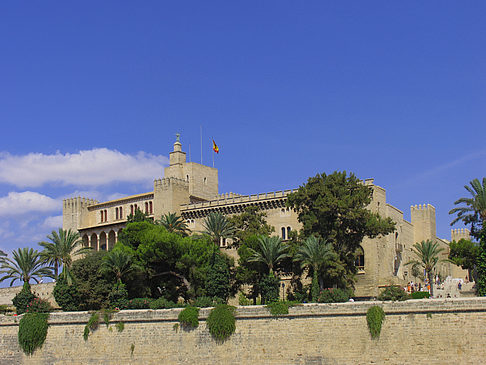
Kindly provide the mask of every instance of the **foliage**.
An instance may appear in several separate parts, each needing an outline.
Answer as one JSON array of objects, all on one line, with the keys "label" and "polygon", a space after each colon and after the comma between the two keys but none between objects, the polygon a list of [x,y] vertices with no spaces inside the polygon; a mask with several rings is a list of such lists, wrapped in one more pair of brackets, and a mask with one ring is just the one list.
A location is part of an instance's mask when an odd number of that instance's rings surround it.
[{"label": "foliage", "polygon": [[151,298],[133,298],[135,299],[128,300],[126,306],[127,309],[148,309],[150,308],[150,304],[155,300]]},{"label": "foliage", "polygon": [[12,279],[10,285],[11,287],[16,280],[22,281],[25,283],[29,283],[32,278],[36,283],[40,283],[38,278],[51,276],[51,270],[47,267],[43,267],[43,261],[38,251],[31,248],[20,248],[12,252],[13,258],[3,257],[0,261],[0,274],[3,274],[0,280],[2,282],[8,279]]},{"label": "foliage", "polygon": [[[432,272],[436,266],[439,262],[444,261],[439,259],[439,254],[445,249],[440,247],[438,242],[434,242],[430,240],[426,240],[419,243],[415,243],[413,246],[412,251],[418,259],[412,260],[405,264],[408,265],[418,266],[424,269],[428,278],[430,283],[434,282],[433,281]],[[433,287],[431,285],[431,290]]]},{"label": "foliage", "polygon": [[188,228],[186,223],[182,217],[178,216],[174,213],[167,213],[169,214],[162,215],[161,219],[156,222],[156,224],[161,225],[170,233],[177,233],[186,236],[190,231]]},{"label": "foliage", "polygon": [[178,304],[166,299],[167,298],[161,297],[151,302],[149,306],[150,306],[150,309],[165,309],[176,308],[180,306]]},{"label": "foliage", "polygon": [[53,309],[48,300],[43,299],[39,298],[34,298],[27,306],[26,313],[48,313],[52,311]]},{"label": "foliage", "polygon": [[381,301],[403,301],[408,299],[408,295],[401,287],[395,286],[388,286],[381,292],[377,299]]},{"label": "foliage", "polygon": [[210,297],[206,296],[202,296],[195,299],[193,305],[200,308],[209,307],[213,307],[215,304],[214,299]]},{"label": "foliage", "polygon": [[14,310],[8,305],[0,305],[0,313],[5,314],[9,312],[13,312]]},{"label": "foliage", "polygon": [[477,262],[477,278],[476,285],[477,295],[482,296],[486,296],[486,225],[483,225],[482,229],[478,235],[480,239],[480,251],[479,258]]},{"label": "foliage", "polygon": [[209,266],[207,274],[206,285],[205,283],[206,291],[206,295],[213,298],[220,298],[224,302],[226,302],[229,296],[231,289],[230,275],[230,271],[228,265],[226,261],[219,253],[214,256],[214,263]]},{"label": "foliage", "polygon": [[179,314],[178,316],[178,320],[182,327],[182,328],[186,329],[190,329],[197,328],[199,324],[198,318],[199,314],[199,308],[191,306],[188,306],[182,310]]},{"label": "foliage", "polygon": [[218,341],[224,341],[235,332],[236,327],[235,312],[235,307],[224,304],[221,304],[212,309],[207,319],[207,324],[209,331],[213,337]]},{"label": "foliage", "polygon": [[30,355],[38,348],[42,347],[47,335],[48,325],[48,313],[26,313],[21,319],[19,323],[18,338],[19,345],[26,354]]},{"label": "foliage", "polygon": [[224,215],[218,212],[211,212],[204,220],[202,224],[204,229],[204,234],[208,235],[216,246],[219,247],[221,239],[229,238],[233,238],[236,232],[236,230],[231,221],[227,219]]},{"label": "foliage", "polygon": [[260,285],[260,289],[262,301],[262,304],[270,303],[276,301],[278,301],[279,297],[279,288],[280,280],[272,274],[268,274],[261,279]]},{"label": "foliage", "polygon": [[53,277],[57,280],[59,276],[58,273],[59,268],[62,264],[63,269],[60,276],[66,281],[68,285],[72,285],[72,278],[70,270],[73,260],[73,256],[75,256],[89,252],[92,249],[88,247],[83,247],[79,248],[82,242],[78,232],[70,230],[66,230],[59,228],[58,232],[54,231],[46,237],[52,242],[39,242],[39,245],[45,249],[40,254],[45,264],[54,265],[54,273]]},{"label": "foliage", "polygon": [[86,342],[88,338],[90,333],[94,332],[99,326],[100,318],[100,314],[97,312],[94,313],[93,312],[87,323],[84,329],[83,337]]},{"label": "foliage", "polygon": [[53,294],[57,304],[60,306],[63,311],[75,311],[79,310],[79,306],[81,301],[81,295],[78,290],[76,284],[68,285],[63,278],[59,278],[54,287]]},{"label": "foliage", "polygon": [[425,299],[430,297],[430,294],[426,291],[419,291],[411,293],[411,299]]},{"label": "foliage", "polygon": [[324,282],[325,285],[349,286],[353,284],[354,276],[356,272],[355,261],[356,252],[364,237],[374,238],[381,235],[385,235],[395,230],[395,225],[390,218],[382,218],[379,214],[371,212],[367,207],[371,202],[372,196],[372,188],[365,185],[352,173],[348,176],[346,172],[335,172],[329,175],[322,173],[308,179],[307,183],[300,187],[298,191],[289,195],[286,204],[297,211],[299,220],[303,226],[301,231],[304,237],[308,237],[312,235],[329,240],[332,244],[335,252],[339,254],[339,259],[331,270],[344,271],[340,274],[332,276],[334,282]]},{"label": "foliage", "polygon": [[238,285],[248,285],[250,289],[248,296],[253,302],[255,304],[257,299],[260,294],[260,285],[261,279],[267,274],[264,274],[266,270],[264,264],[257,262],[250,261],[252,255],[252,251],[258,249],[259,244],[258,237],[260,236],[253,235],[247,239],[244,243],[241,244],[237,251],[239,256],[238,261],[238,265],[236,268],[236,281]]},{"label": "foliage", "polygon": [[326,288],[321,291],[319,297],[319,302],[322,303],[331,303],[346,302],[350,299],[352,295],[352,290],[350,289],[332,288]]},{"label": "foliage", "polygon": [[127,223],[144,222],[148,222],[152,223],[152,219],[148,217],[148,215],[144,213],[138,208],[136,208],[134,213],[127,216]]},{"label": "foliage", "polygon": [[16,308],[16,313],[19,314],[25,313],[27,310],[29,303],[36,298],[37,298],[31,291],[30,284],[27,282],[25,282],[21,291],[13,298],[12,302],[13,304]]},{"label": "foliage", "polygon": [[123,250],[119,249],[114,249],[106,254],[103,258],[101,269],[102,272],[108,274],[112,274],[115,276],[117,283],[121,283],[123,277],[132,272],[135,268],[132,261],[132,255]]},{"label": "foliage", "polygon": [[128,297],[128,293],[124,284],[120,282],[117,282],[113,287],[113,288],[109,294],[108,299],[112,308],[124,309],[127,307]]},{"label": "foliage", "polygon": [[123,332],[125,325],[123,321],[122,321],[115,323],[115,326],[118,332]]},{"label": "foliage", "polygon": [[288,246],[282,242],[282,240],[277,236],[268,237],[264,236],[260,236],[258,239],[259,245],[258,250],[254,250],[250,248],[251,256],[249,259],[250,262],[258,262],[264,264],[268,268],[268,272],[272,275],[277,266],[281,261],[289,256],[287,252]]},{"label": "foliage", "polygon": [[271,314],[276,317],[283,315],[285,315],[289,313],[289,307],[295,306],[295,302],[289,301],[275,301],[265,305],[267,306],[265,307],[269,309]]},{"label": "foliage", "polygon": [[480,248],[478,244],[466,239],[461,239],[457,242],[453,241],[449,243],[450,250],[449,251],[449,260],[455,264],[462,267],[463,269],[468,270],[470,280],[473,280],[473,276],[472,273],[476,266],[479,256],[480,252]]},{"label": "foliage", "polygon": [[251,305],[251,301],[248,299],[244,293],[240,292],[238,298],[238,304],[241,306],[247,306]]},{"label": "foliage", "polygon": [[238,248],[252,236],[270,236],[275,230],[275,228],[266,222],[266,213],[259,210],[259,208],[255,206],[250,206],[245,208],[244,212],[229,218],[229,220],[233,225],[236,231],[234,237],[234,241],[233,245]]},{"label": "foliage", "polygon": [[95,251],[86,255],[85,257],[75,261],[72,266],[71,271],[81,298],[79,305],[79,310],[96,310],[110,306],[109,305],[108,296],[114,284],[115,283],[104,276],[100,269],[106,252],[102,251]]},{"label": "foliage", "polygon": [[472,197],[468,198],[460,198],[454,202],[455,205],[459,205],[463,204],[464,206],[457,207],[451,210],[448,214],[457,214],[456,218],[450,223],[452,225],[459,221],[463,221],[467,225],[471,224],[471,233],[475,238],[480,238],[481,229],[485,227],[483,223],[486,221],[486,177],[482,179],[482,183],[477,179],[472,180],[470,183],[471,187],[467,185],[463,187],[469,192]]},{"label": "foliage", "polygon": [[368,326],[372,339],[375,339],[379,337],[381,332],[382,324],[385,318],[385,313],[380,306],[373,306],[368,309],[366,317]]}]

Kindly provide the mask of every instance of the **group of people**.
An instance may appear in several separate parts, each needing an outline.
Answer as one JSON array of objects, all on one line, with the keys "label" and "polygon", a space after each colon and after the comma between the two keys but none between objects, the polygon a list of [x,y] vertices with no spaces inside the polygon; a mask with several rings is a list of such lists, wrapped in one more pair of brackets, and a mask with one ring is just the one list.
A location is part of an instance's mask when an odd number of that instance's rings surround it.
[{"label": "group of people", "polygon": [[430,284],[427,279],[424,284],[423,286],[422,283],[415,283],[412,281],[408,282],[406,287],[404,289],[406,292],[410,294],[414,292],[421,291],[428,291],[430,294]]}]

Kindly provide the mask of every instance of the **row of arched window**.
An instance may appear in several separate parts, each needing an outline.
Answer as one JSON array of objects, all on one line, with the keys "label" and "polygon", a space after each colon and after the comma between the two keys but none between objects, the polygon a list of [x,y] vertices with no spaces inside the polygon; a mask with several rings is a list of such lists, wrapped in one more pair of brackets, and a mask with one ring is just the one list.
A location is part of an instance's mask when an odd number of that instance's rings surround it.
[{"label": "row of arched window", "polygon": [[[124,211],[122,206],[118,207],[115,207],[115,220],[125,219],[124,218]],[[153,214],[153,203],[154,202],[150,201],[149,202],[145,202],[145,206],[144,206],[146,215],[147,214]],[[100,211],[100,222],[106,222],[108,221],[107,216],[107,210],[105,209]],[[138,204],[131,204],[130,207],[130,214],[132,214],[133,215],[138,208]]]},{"label": "row of arched window", "polygon": [[100,219],[101,217],[100,221],[103,222],[107,222],[107,210],[105,209],[106,210],[101,210],[100,213]]},{"label": "row of arched window", "polygon": [[289,226],[287,227],[281,227],[281,236],[283,240],[285,240],[289,239],[291,230],[291,227]]}]

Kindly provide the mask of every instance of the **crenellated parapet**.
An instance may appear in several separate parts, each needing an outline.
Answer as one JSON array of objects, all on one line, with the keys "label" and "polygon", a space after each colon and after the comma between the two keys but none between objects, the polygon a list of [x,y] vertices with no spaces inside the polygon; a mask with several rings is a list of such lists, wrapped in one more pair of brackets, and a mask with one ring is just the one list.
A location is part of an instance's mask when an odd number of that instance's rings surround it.
[{"label": "crenellated parapet", "polygon": [[164,189],[164,190],[168,189],[172,186],[187,188],[189,187],[189,182],[183,179],[178,178],[174,177],[168,177],[166,178],[158,179],[154,180],[154,190],[160,190]]},{"label": "crenellated parapet", "polygon": [[71,209],[86,208],[89,206],[93,205],[98,204],[98,200],[82,197],[75,197],[73,198],[68,198],[63,200],[63,209]]},{"label": "crenellated parapet", "polygon": [[451,241],[456,241],[456,242],[462,239],[470,240],[470,230],[466,228],[460,228],[458,229],[451,229]]}]

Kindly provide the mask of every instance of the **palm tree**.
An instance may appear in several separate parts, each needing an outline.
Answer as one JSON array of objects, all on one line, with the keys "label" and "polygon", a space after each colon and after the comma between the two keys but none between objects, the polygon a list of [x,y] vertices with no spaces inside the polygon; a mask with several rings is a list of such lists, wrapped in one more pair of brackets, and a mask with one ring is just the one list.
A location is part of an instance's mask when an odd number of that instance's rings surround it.
[{"label": "palm tree", "polygon": [[486,222],[486,178],[483,178],[482,183],[477,179],[472,180],[470,183],[471,186],[464,186],[466,190],[470,193],[472,197],[466,198],[460,198],[453,203],[456,205],[464,204],[466,206],[457,207],[450,210],[449,214],[457,214],[456,218],[452,221],[451,226],[460,220],[461,220],[466,224],[472,224],[472,231],[474,234],[474,227],[475,223],[482,223]]},{"label": "palm tree", "polygon": [[263,236],[258,237],[259,244],[258,251],[250,248],[250,251],[252,254],[248,261],[251,262],[256,262],[263,263],[268,269],[270,275],[274,275],[274,270],[277,265],[285,258],[289,257],[289,255],[286,251],[288,250],[288,246],[281,241],[280,237],[275,236],[269,237]]},{"label": "palm tree", "polygon": [[183,217],[178,216],[174,213],[167,213],[169,214],[162,215],[161,219],[156,222],[156,223],[165,227],[168,232],[175,233],[179,233],[184,236],[188,235],[189,230],[186,223],[182,218]]},{"label": "palm tree", "polygon": [[53,265],[54,271],[54,279],[58,279],[59,275],[58,272],[61,265],[63,268],[61,275],[70,286],[72,281],[70,270],[74,256],[88,252],[92,248],[86,247],[78,248],[82,241],[78,232],[70,230],[65,230],[59,228],[58,232],[54,231],[46,237],[52,242],[39,242],[39,245],[45,249],[40,253],[42,258],[46,264]]},{"label": "palm tree", "polygon": [[101,270],[106,273],[114,274],[118,283],[122,283],[122,277],[128,274],[134,270],[135,266],[132,260],[132,256],[125,252],[116,250],[117,251],[110,251],[103,259]]},{"label": "palm tree", "polygon": [[12,252],[13,258],[4,257],[0,263],[0,273],[4,275],[0,278],[0,282],[3,282],[4,280],[11,279],[10,285],[11,287],[16,280],[22,281],[25,283],[29,283],[32,278],[36,283],[40,282],[39,278],[52,276],[52,272],[50,268],[44,266],[44,261],[41,257],[39,252],[31,248],[20,248]]},{"label": "palm tree", "polygon": [[293,261],[301,262],[301,269],[308,268],[313,270],[313,277],[311,291],[312,300],[317,301],[320,289],[323,289],[321,277],[322,270],[328,265],[329,261],[337,259],[337,256],[333,249],[332,243],[320,239],[310,235],[304,242],[295,256]]},{"label": "palm tree", "polygon": [[438,242],[434,242],[430,240],[426,240],[419,243],[415,243],[413,246],[412,252],[417,256],[417,260],[412,260],[406,263],[406,265],[412,265],[412,267],[420,267],[425,270],[431,289],[431,296],[433,296],[433,280],[432,273],[438,263],[446,260],[439,259],[439,254],[445,249],[440,247]]},{"label": "palm tree", "polygon": [[203,224],[204,229],[203,233],[209,235],[217,247],[219,247],[221,239],[229,238],[233,238],[236,232],[236,230],[232,223],[222,214],[218,212],[212,212],[204,219]]}]

